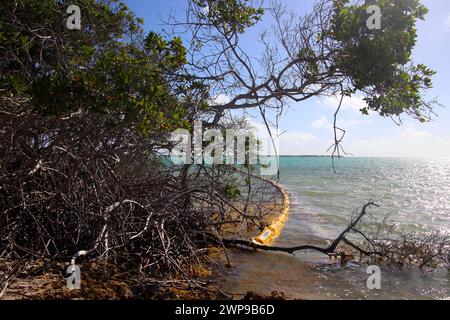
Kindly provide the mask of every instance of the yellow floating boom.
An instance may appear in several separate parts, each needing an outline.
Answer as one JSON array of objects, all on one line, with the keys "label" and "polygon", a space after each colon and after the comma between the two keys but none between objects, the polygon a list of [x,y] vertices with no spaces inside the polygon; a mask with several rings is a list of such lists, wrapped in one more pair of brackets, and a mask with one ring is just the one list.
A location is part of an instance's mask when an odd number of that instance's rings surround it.
[{"label": "yellow floating boom", "polygon": [[278,238],[281,233],[282,229],[284,225],[288,219],[289,210],[290,206],[290,202],[288,194],[282,186],[276,182],[262,177],[258,177],[258,178],[266,181],[273,185],[283,196],[282,205],[282,210],[280,214],[271,221],[270,225],[265,228],[259,236],[252,238],[252,240],[255,244],[264,245],[271,245],[276,238]]}]

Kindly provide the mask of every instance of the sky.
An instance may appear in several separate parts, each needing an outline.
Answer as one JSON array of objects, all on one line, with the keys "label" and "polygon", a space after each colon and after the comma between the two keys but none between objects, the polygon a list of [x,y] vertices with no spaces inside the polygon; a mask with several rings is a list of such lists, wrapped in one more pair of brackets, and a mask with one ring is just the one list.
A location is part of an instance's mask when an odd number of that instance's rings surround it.
[{"label": "sky", "polygon": [[[436,107],[435,111],[437,114],[430,123],[421,124],[416,120],[402,116],[402,125],[398,125],[389,118],[383,118],[376,114],[362,115],[359,111],[363,102],[360,96],[354,96],[345,100],[338,119],[338,126],[346,130],[343,146],[347,152],[355,156],[436,158],[450,158],[450,0],[422,0],[421,2],[430,10],[425,21],[419,21],[417,25],[418,36],[412,59],[414,63],[422,63],[438,72],[433,78],[433,88],[427,92],[427,98],[436,98],[444,107]],[[308,154],[323,155],[330,154],[327,150],[333,140],[332,122],[334,113],[339,101],[335,96],[310,99],[300,103],[291,103],[282,116],[279,125],[280,130],[279,155],[301,155]],[[158,31],[162,28],[161,18],[171,13],[182,14],[187,2],[183,0],[150,1],[146,0],[129,0],[124,1],[137,16],[143,18],[145,31],[153,30]],[[261,23],[247,31],[242,41],[249,52],[259,46],[256,35],[262,28],[270,26],[269,18],[264,18]],[[287,7],[300,15],[308,10],[314,2],[313,0],[283,0]],[[261,119],[253,118],[252,123],[261,123]]]}]

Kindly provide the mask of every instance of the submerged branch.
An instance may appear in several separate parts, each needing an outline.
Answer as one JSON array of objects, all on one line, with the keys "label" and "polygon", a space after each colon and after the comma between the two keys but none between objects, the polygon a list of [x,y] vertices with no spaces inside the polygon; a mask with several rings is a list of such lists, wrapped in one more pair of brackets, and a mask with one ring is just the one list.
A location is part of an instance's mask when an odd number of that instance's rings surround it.
[{"label": "submerged branch", "polygon": [[[361,224],[367,213],[367,209],[372,206],[379,207],[375,202],[371,201],[362,207],[361,211],[353,218],[349,224],[328,247],[320,247],[312,245],[302,245],[291,247],[277,247],[260,245],[251,241],[236,239],[222,239],[224,245],[239,245],[262,250],[284,252],[292,254],[297,251],[308,250],[313,250],[332,257],[340,256],[343,262],[348,260],[349,257],[353,258],[355,255],[346,253],[347,250],[336,250],[339,248],[346,248],[361,256],[370,258],[376,256],[382,259],[384,264],[391,267],[400,268],[409,268],[416,267],[421,270],[433,271],[439,268],[445,268],[450,269],[450,238],[448,235],[436,233],[424,234],[410,234],[400,231],[392,233],[393,229],[385,218],[380,224],[369,223],[369,229],[362,231],[361,227],[365,227]],[[348,239],[348,234],[362,238],[361,242],[358,244]]]},{"label": "submerged branch", "polygon": [[343,242],[349,245],[360,252],[366,255],[383,255],[379,252],[369,252],[363,249],[352,243],[346,239],[346,235],[350,232],[367,213],[367,209],[371,206],[379,207],[373,200],[364,205],[357,217],[353,219],[347,227],[329,246],[325,248],[311,245],[303,245],[291,247],[281,247],[260,245],[250,241],[238,239],[223,239],[222,242],[227,245],[240,245],[262,250],[270,251],[274,251],[285,252],[291,254],[297,251],[308,250],[314,250],[330,256],[334,254],[338,245]]}]

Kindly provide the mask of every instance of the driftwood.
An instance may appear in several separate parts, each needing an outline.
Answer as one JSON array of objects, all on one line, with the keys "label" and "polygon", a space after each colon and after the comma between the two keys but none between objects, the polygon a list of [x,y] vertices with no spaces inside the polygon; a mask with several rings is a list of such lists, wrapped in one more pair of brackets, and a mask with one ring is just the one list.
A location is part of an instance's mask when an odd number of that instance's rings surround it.
[{"label": "driftwood", "polygon": [[361,232],[356,228],[357,223],[366,215],[368,207],[374,206],[379,207],[373,200],[364,205],[360,212],[350,223],[344,231],[327,247],[320,247],[312,245],[303,245],[291,247],[281,247],[261,245],[255,243],[250,241],[238,239],[223,239],[222,242],[226,245],[238,245],[245,246],[257,249],[269,251],[274,251],[285,252],[291,254],[297,251],[308,250],[314,250],[330,256],[336,255],[336,249],[341,242],[343,242],[355,249],[362,254],[367,255],[378,255],[382,256],[384,254],[381,252],[371,251],[367,251],[353,243],[346,238],[347,234],[353,231],[359,233]]},{"label": "driftwood", "polygon": [[[353,218],[349,224],[328,247],[320,247],[312,245],[303,245],[291,247],[283,247],[260,245],[250,241],[238,239],[223,239],[222,244],[230,246],[242,246],[262,250],[284,252],[292,254],[297,251],[308,250],[313,250],[332,257],[340,257],[343,262],[355,256],[347,252],[352,251],[360,254],[360,258],[376,258],[377,263],[382,263],[388,267],[399,268],[417,268],[424,271],[432,271],[443,268],[450,270],[450,235],[436,232],[422,233],[409,233],[396,229],[389,219],[388,215],[381,221],[377,221],[374,217],[368,214],[369,207],[379,207],[374,201],[370,201],[362,207],[361,211]],[[362,240],[356,244],[348,239],[349,233]],[[373,220],[362,224],[364,216],[369,216]],[[337,250],[346,246],[347,250]]]}]

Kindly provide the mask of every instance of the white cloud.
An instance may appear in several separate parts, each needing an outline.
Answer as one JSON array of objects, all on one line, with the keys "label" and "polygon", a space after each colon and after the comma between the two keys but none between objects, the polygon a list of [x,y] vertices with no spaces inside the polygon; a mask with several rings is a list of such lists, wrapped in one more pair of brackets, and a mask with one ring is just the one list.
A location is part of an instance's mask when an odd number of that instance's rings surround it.
[{"label": "white cloud", "polygon": [[201,8],[201,12],[206,15],[207,14],[209,13],[209,5],[207,5]]},{"label": "white cloud", "polygon": [[450,31],[450,15],[449,13],[444,22],[445,29],[446,31]]},{"label": "white cloud", "polygon": [[[364,139],[359,139],[350,135],[344,139],[343,146],[346,151],[356,156],[376,156],[399,157],[425,157],[434,158],[441,157],[450,158],[450,137],[436,137],[430,131],[421,128],[417,128],[412,125],[407,123],[401,127],[391,136],[382,136]],[[332,144],[331,140],[320,138],[310,133],[301,131],[288,131],[281,135],[279,142],[279,154],[286,155],[313,154],[330,154],[325,151]],[[349,121],[348,124],[353,121]]]},{"label": "white cloud", "polygon": [[214,97],[210,102],[213,105],[222,105],[230,102],[231,101],[230,96],[229,98],[226,94],[222,94],[222,93]]},{"label": "white cloud", "polygon": [[391,137],[387,137],[351,140],[344,141],[346,150],[352,153],[356,156],[379,156],[402,157],[450,157],[450,137],[435,137],[429,131],[417,129],[410,125],[405,126],[402,131]]},{"label": "white cloud", "polygon": [[431,137],[431,133],[427,131],[423,130],[419,130],[410,125],[406,125],[406,127],[403,132],[399,133],[399,137],[404,139],[408,141],[412,141],[425,139]]},{"label": "white cloud", "polygon": [[[375,132],[367,138],[360,138],[356,135],[352,134],[352,130],[349,131],[343,142],[343,146],[346,151],[356,156],[376,156],[399,157],[420,157],[437,158],[439,157],[450,158],[450,136],[433,135],[432,125],[422,126],[411,123],[405,123],[399,127],[393,127],[393,133],[388,135],[382,131]],[[284,155],[319,154],[329,154],[326,150],[331,144],[331,133],[329,133],[329,137],[317,136],[307,130],[294,130],[282,133],[279,138],[279,154]],[[347,119],[343,119],[338,122],[339,126],[346,129],[351,126],[364,125],[376,121],[373,119],[352,119],[351,117]],[[310,128],[326,129],[328,124],[331,130],[332,124],[330,118],[322,115],[310,124]],[[257,127],[259,132],[263,132],[266,130],[264,124],[251,121],[253,125]],[[279,132],[284,132],[281,128]]]},{"label": "white cloud", "polygon": [[312,122],[311,127],[317,129],[331,128],[331,124],[327,118],[326,116],[322,115],[321,114],[320,118],[319,118]]},{"label": "white cloud", "polygon": [[289,131],[280,135],[280,143],[287,142],[301,143],[308,142],[312,142],[317,140],[316,136],[310,133],[299,131]]},{"label": "white cloud", "polygon": [[323,153],[323,147],[317,146],[320,145],[320,140],[314,135],[310,133],[301,131],[288,131],[280,135],[279,141],[279,154],[284,155],[314,154]]},{"label": "white cloud", "polygon": [[[285,131],[279,128],[278,135],[275,128],[271,127],[272,134],[276,141],[278,154],[283,155],[313,154],[323,153],[324,146],[320,146],[320,139],[312,133],[299,130],[291,130]],[[256,134],[261,141],[266,141],[270,143],[270,137],[267,132],[267,129],[264,123],[251,118],[247,118],[248,122],[254,129]],[[263,143],[263,148],[267,145]]]},{"label": "white cloud", "polygon": [[[357,95],[354,95],[350,97],[344,97],[341,108],[341,110],[352,110],[357,112],[360,113],[360,111],[359,110],[367,105],[366,103],[361,96]],[[339,96],[330,96],[319,100],[319,104],[327,106],[333,108],[334,110],[338,108],[341,97]]]},{"label": "white cloud", "polygon": [[349,120],[342,120],[337,122],[339,122],[338,125],[343,128],[347,128],[360,125],[372,123],[372,121],[370,120],[362,120],[353,119]]},{"label": "white cloud", "polygon": [[[354,126],[371,123],[372,121],[365,119],[338,119],[337,121],[337,125],[341,128],[346,129]],[[333,129],[333,124],[326,116],[322,115],[320,117],[311,123],[311,127],[317,129],[327,129],[332,131]]]}]

